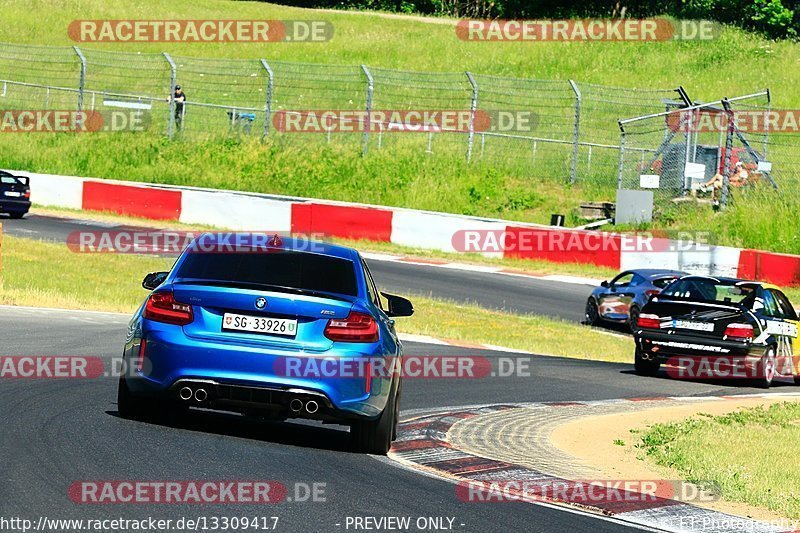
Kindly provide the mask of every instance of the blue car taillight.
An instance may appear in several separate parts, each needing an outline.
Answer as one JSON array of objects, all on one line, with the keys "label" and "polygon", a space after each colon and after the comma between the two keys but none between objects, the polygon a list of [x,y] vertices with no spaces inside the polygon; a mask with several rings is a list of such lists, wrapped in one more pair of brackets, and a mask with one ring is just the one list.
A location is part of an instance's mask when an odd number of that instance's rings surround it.
[{"label": "blue car taillight", "polygon": [[350,342],[376,342],[378,339],[378,327],[376,321],[368,314],[351,311],[347,317],[343,319],[333,319],[329,320],[324,331],[324,336],[333,341]]},{"label": "blue car taillight", "polygon": [[175,299],[172,291],[160,291],[151,294],[146,303],[143,315],[145,319],[177,325],[186,325],[192,322],[194,318],[192,308],[190,305],[178,302]]}]

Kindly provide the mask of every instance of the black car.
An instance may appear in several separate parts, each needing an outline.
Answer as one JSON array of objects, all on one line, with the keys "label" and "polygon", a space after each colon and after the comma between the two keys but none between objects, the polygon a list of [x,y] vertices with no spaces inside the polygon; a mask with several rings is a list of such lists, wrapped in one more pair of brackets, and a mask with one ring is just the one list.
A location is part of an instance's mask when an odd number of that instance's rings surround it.
[{"label": "black car", "polygon": [[8,213],[11,218],[20,219],[29,211],[31,205],[30,198],[30,193],[29,178],[25,177],[16,176],[4,171],[0,171],[0,213]]},{"label": "black car", "polygon": [[[794,377],[795,383],[800,383],[798,362],[794,356],[794,344],[798,336],[798,317],[791,303],[778,287],[760,282],[729,278],[718,278],[692,275],[683,277],[671,284],[642,308],[635,330],[635,371],[641,375],[655,375],[662,364],[666,363],[668,374],[675,376],[676,361],[681,371],[691,367],[705,369],[705,373],[700,377],[695,371],[694,377],[718,378],[725,377],[749,379],[762,388],[769,387],[776,376]],[[693,377],[688,371],[686,377]]]}]

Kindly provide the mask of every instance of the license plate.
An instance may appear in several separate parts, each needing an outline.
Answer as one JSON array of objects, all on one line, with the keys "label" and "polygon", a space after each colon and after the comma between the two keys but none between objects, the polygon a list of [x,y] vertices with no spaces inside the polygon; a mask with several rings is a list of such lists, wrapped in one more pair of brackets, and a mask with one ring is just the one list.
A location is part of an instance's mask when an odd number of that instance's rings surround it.
[{"label": "license plate", "polygon": [[19,192],[11,191],[6,191],[5,194],[5,196],[10,197],[22,197],[23,193]]},{"label": "license plate", "polygon": [[293,319],[285,319],[253,316],[225,313],[223,316],[222,329],[225,331],[237,331],[293,337],[296,335],[297,325],[297,320]]},{"label": "license plate", "polygon": [[713,331],[714,327],[713,323],[700,322],[684,320],[673,320],[672,326],[673,328],[686,329],[697,331],[702,331],[709,332]]}]

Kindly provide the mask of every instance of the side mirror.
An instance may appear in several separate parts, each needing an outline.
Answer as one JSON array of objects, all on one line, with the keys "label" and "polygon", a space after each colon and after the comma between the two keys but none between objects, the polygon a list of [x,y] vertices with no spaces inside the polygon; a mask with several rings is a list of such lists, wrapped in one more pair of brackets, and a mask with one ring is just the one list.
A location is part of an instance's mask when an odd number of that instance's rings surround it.
[{"label": "side mirror", "polygon": [[605,288],[608,288],[609,286],[609,282],[605,280],[601,282],[601,286]]},{"label": "side mirror", "polygon": [[405,298],[398,296],[385,293],[380,293],[387,299],[388,307],[387,315],[390,317],[404,317],[413,315],[414,311],[412,302]]},{"label": "side mirror", "polygon": [[146,289],[151,291],[155,289],[162,284],[169,274],[169,272],[154,272],[147,274],[142,282],[142,287]]}]

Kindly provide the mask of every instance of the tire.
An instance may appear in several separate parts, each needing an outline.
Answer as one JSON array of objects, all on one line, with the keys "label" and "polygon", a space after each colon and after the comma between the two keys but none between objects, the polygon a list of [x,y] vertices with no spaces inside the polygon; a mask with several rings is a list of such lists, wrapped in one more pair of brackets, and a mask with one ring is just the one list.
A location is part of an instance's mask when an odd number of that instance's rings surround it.
[{"label": "tire", "polygon": [[27,213],[23,212],[9,212],[9,217],[12,219],[21,219]]},{"label": "tire", "polygon": [[600,319],[598,307],[596,301],[590,297],[587,301],[585,309],[585,317],[584,324],[592,326],[596,326],[600,323]]},{"label": "tire", "polygon": [[[762,357],[756,365],[757,376],[752,380],[753,385],[759,388],[766,389],[770,388],[774,379],[776,371],[776,364],[775,347],[769,346]],[[798,380],[796,376],[794,380]]]},{"label": "tire", "polygon": [[631,332],[635,332],[636,326],[640,312],[639,306],[631,306],[629,313],[629,318],[628,322]]},{"label": "tire", "polygon": [[391,440],[393,442],[397,440],[400,409],[400,400],[401,396],[402,382],[398,383],[398,389],[395,398],[395,404],[394,421]]},{"label": "tire", "polygon": [[356,422],[351,425],[351,436],[353,449],[359,452],[377,455],[386,455],[390,449],[393,438],[396,434],[397,418],[397,412],[399,408],[398,395],[398,386],[394,386],[388,402],[380,416],[374,420]]},{"label": "tire", "polygon": [[131,393],[124,378],[120,378],[118,386],[117,403],[118,412],[121,417],[127,419],[143,419],[148,417],[152,412],[150,403],[144,399],[136,396]]},{"label": "tire", "polygon": [[642,358],[641,350],[638,346],[635,351],[634,360],[634,368],[637,375],[652,377],[657,375],[660,368],[660,363],[656,360],[646,360]]}]

